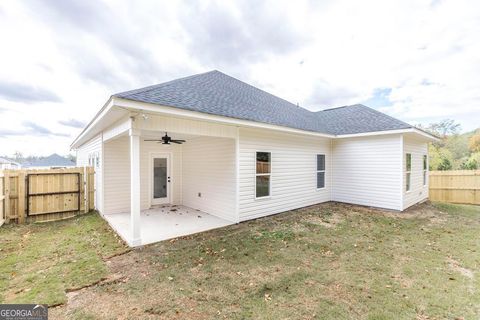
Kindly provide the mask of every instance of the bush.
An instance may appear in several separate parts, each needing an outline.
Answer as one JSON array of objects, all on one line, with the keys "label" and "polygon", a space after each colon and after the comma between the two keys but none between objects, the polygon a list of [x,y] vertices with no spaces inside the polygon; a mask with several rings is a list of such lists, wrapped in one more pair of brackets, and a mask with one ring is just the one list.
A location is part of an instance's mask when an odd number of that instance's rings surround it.
[{"label": "bush", "polygon": [[448,158],[442,158],[440,163],[437,168],[437,170],[445,171],[448,170],[452,170],[452,164]]}]

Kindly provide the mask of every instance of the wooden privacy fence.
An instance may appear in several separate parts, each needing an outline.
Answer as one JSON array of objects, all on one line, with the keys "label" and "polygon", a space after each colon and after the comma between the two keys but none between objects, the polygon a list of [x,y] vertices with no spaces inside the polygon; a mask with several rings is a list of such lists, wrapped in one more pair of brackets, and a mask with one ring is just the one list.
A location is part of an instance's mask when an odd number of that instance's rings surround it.
[{"label": "wooden privacy fence", "polygon": [[74,167],[76,168],[36,170],[32,169],[10,170],[0,171],[0,224],[12,222],[23,223],[27,222],[56,220],[71,217],[80,213],[85,213],[94,209],[94,169],[90,167]]},{"label": "wooden privacy fence", "polygon": [[429,177],[429,196],[430,200],[435,201],[466,204],[475,204],[480,205],[480,170],[457,170],[453,171],[431,171]]}]

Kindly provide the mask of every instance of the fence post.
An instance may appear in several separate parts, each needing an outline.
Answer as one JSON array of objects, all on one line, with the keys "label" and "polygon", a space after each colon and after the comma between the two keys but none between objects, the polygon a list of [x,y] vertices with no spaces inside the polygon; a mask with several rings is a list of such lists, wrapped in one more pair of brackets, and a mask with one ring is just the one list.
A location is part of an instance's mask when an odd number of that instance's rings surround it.
[{"label": "fence post", "polygon": [[87,166],[83,167],[84,177],[83,181],[84,185],[84,212],[87,213],[89,212],[89,201],[90,193],[89,195],[90,190],[89,185],[89,171]]},{"label": "fence post", "polygon": [[8,223],[10,220],[10,177],[9,172],[10,171],[6,170],[4,172],[4,190],[5,194],[4,203],[4,211],[5,219]]},{"label": "fence post", "polygon": [[2,226],[4,224],[5,220],[4,201],[5,198],[4,193],[4,175],[3,171],[0,171],[0,226]]},{"label": "fence post", "polygon": [[17,186],[18,204],[18,223],[25,223],[26,218],[25,205],[26,201],[28,201],[28,199],[26,199],[25,180],[26,175],[24,170],[19,171],[18,174]]}]

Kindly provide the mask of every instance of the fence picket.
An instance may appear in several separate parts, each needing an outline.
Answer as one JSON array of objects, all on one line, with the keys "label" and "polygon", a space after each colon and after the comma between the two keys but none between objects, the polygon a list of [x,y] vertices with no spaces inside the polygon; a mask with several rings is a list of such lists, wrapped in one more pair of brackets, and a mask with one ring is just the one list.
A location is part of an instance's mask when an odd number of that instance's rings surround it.
[{"label": "fence picket", "polygon": [[93,183],[94,179],[89,175],[94,174],[93,168],[89,167],[76,167],[78,168],[58,169],[45,169],[39,170],[31,169],[9,170],[0,171],[0,226],[4,218],[5,222],[11,222],[24,223],[28,221],[48,221],[62,219],[82,213],[86,213],[94,209],[90,204],[90,199],[94,187]]},{"label": "fence picket", "polygon": [[473,204],[480,205],[480,170],[453,170],[451,171],[431,171],[429,177],[429,182],[430,186],[429,195],[430,200],[435,201],[455,203],[466,204]]}]

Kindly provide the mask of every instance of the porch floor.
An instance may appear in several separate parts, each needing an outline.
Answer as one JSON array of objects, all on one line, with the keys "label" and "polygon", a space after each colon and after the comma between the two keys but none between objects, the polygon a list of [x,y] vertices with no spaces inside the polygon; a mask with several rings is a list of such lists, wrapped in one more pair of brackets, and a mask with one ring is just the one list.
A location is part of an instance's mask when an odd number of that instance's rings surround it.
[{"label": "porch floor", "polygon": [[[165,205],[163,206],[156,206],[141,212],[140,224],[141,234],[141,245],[144,245],[183,236],[201,232],[234,224],[234,222],[228,221],[195,209],[184,206],[174,205]],[[113,229],[132,247],[130,221],[130,212],[107,214],[104,217]]]}]

